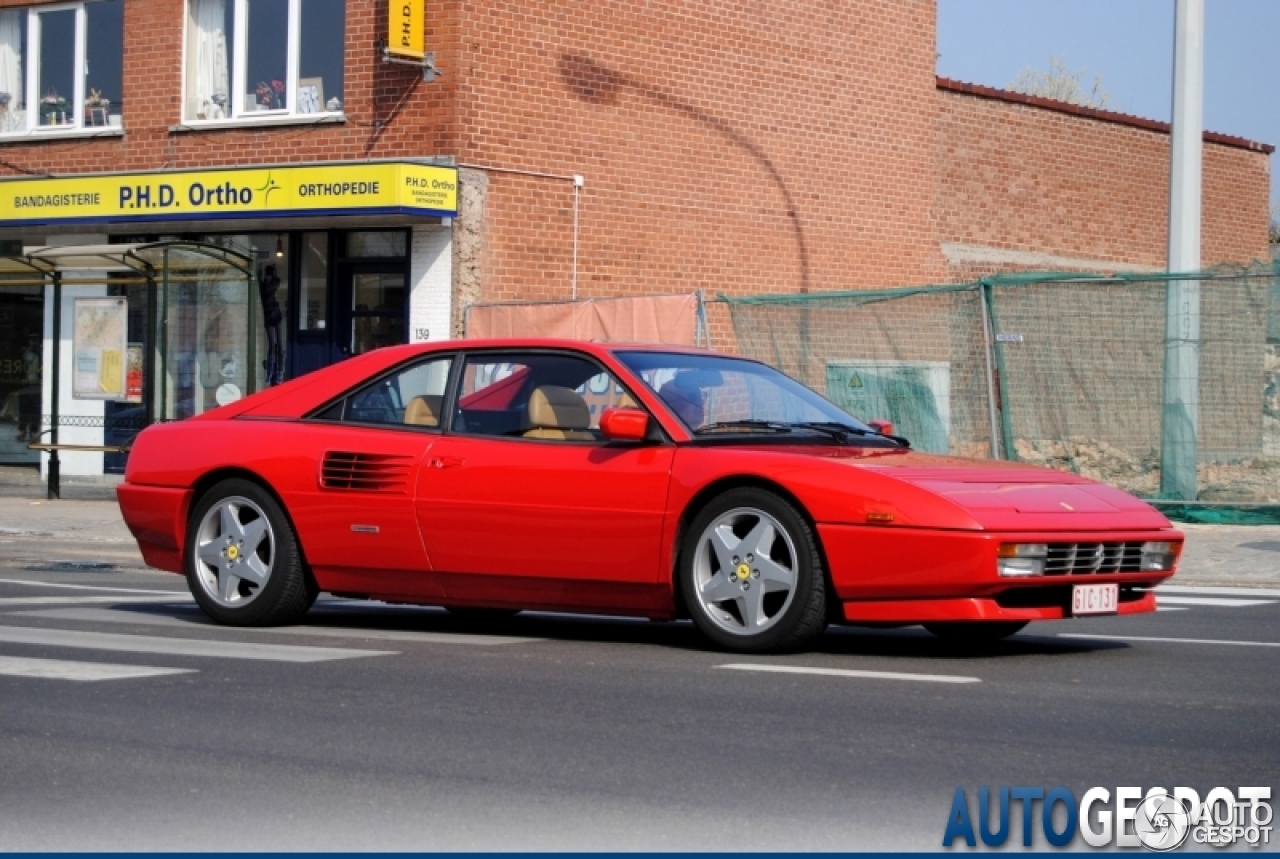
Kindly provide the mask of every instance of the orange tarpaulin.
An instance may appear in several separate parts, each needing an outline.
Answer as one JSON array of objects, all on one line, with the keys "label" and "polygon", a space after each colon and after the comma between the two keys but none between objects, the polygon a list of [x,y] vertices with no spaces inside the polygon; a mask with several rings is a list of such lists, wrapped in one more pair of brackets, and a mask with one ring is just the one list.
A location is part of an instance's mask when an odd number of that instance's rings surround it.
[{"label": "orange tarpaulin", "polygon": [[466,337],[470,339],[522,337],[543,337],[614,342],[637,342],[679,345],[697,345],[697,295],[692,294],[608,299],[592,299],[570,302],[545,302],[474,305],[467,310]]}]

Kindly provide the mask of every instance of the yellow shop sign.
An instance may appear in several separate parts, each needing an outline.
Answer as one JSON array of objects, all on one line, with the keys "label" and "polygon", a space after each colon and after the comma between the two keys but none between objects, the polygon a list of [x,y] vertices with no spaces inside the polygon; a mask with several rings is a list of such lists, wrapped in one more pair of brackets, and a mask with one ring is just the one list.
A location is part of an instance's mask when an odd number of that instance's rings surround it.
[{"label": "yellow shop sign", "polygon": [[401,162],[379,162],[364,164],[276,167],[0,180],[0,226],[82,223],[87,224],[300,216],[392,214],[454,216],[457,206],[457,168]]},{"label": "yellow shop sign", "polygon": [[388,0],[388,53],[403,58],[421,61],[425,55],[425,0]]}]

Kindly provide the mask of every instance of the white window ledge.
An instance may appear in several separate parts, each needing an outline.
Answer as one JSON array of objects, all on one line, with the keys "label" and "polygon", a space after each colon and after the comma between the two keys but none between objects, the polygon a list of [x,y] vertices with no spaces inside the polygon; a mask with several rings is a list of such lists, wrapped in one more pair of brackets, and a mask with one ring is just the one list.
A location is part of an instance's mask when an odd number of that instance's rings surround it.
[{"label": "white window ledge", "polygon": [[0,144],[18,143],[39,141],[44,142],[53,140],[74,138],[78,139],[98,137],[119,137],[124,135],[124,128],[120,126],[107,126],[103,127],[91,127],[53,131],[38,128],[32,131],[23,133],[6,133],[0,134]]},{"label": "white window ledge", "polygon": [[333,113],[278,115],[261,117],[244,117],[221,120],[193,120],[183,124],[170,126],[169,131],[175,133],[196,132],[214,130],[282,126],[341,124],[346,122],[346,114],[341,112]]}]

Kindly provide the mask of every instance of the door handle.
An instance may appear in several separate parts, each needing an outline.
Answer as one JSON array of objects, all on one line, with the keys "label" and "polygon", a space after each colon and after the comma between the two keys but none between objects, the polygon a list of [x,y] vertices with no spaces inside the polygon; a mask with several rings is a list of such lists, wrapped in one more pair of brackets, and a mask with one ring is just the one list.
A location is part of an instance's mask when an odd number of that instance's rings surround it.
[{"label": "door handle", "polygon": [[432,468],[440,469],[458,467],[463,465],[464,461],[461,457],[444,456],[440,457],[433,457],[428,460],[428,466]]}]

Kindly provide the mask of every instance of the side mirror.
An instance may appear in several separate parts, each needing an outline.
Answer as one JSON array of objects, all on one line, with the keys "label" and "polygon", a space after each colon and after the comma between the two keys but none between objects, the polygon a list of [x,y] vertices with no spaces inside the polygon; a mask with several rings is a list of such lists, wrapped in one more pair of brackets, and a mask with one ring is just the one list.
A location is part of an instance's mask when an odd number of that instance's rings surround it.
[{"label": "side mirror", "polygon": [[606,408],[601,416],[599,425],[604,439],[612,441],[644,441],[648,435],[649,423],[649,415],[643,410],[632,408]]},{"label": "side mirror", "polygon": [[892,422],[884,419],[870,419],[867,423],[871,428],[882,435],[891,436],[894,434],[894,426]]}]

